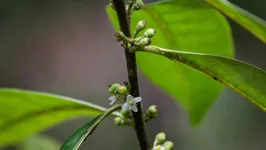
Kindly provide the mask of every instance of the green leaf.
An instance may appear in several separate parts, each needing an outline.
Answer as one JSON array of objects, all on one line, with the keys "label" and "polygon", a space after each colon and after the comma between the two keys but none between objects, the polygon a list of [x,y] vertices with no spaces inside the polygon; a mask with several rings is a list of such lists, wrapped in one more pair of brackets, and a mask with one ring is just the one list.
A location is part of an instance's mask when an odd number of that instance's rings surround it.
[{"label": "green leaf", "polygon": [[[4,88],[0,88],[0,146],[2,146],[16,142],[34,133],[39,132],[50,127],[68,119],[80,116],[95,116],[101,113],[106,110],[106,109],[93,104],[66,97],[44,93],[25,90],[14,89]],[[113,114],[117,116],[119,114],[115,113]]]},{"label": "green leaf", "polygon": [[212,6],[223,13],[236,22],[245,28],[265,43],[266,43],[266,21],[258,17],[239,7],[233,4],[226,0],[203,0],[203,1]]},{"label": "green leaf", "polygon": [[[207,6],[196,0],[177,0],[179,1],[157,3],[156,5],[150,5],[139,11],[133,13],[131,24],[132,24],[131,29],[133,31],[138,21],[142,20],[146,20],[148,28],[155,28],[157,32],[155,36],[152,39],[152,44],[173,49],[180,49],[184,51],[190,51],[215,54],[229,57],[233,57],[233,46],[230,28],[225,18],[217,11]],[[165,91],[184,107],[189,112],[191,124],[196,124],[203,118],[207,111],[223,88],[223,85],[217,83],[207,77],[179,64],[177,64],[163,57],[148,53],[137,53],[137,63],[143,73],[158,86]],[[107,10],[110,19],[117,30],[119,29],[116,14],[109,6]]]},{"label": "green leaf", "polygon": [[[233,59],[221,56],[214,55],[210,54],[203,54],[199,53],[185,52],[160,48],[154,46],[146,47],[144,51],[147,51],[162,55],[170,59],[175,61],[180,62],[193,68],[209,76],[213,79],[227,86],[235,91],[241,95],[245,97],[265,111],[266,111],[266,72],[256,67],[238,60]],[[205,86],[203,83],[201,86]]]},{"label": "green leaf", "polygon": [[65,142],[60,149],[61,150],[77,150],[80,146],[86,139],[89,135],[93,133],[93,132],[102,120],[107,117],[110,113],[119,109],[121,109],[121,104],[116,104],[118,105],[115,105],[109,109],[104,113],[98,116],[91,120],[90,120],[81,127]]},{"label": "green leaf", "polygon": [[34,135],[27,138],[21,142],[20,142],[18,146],[18,150],[59,150],[61,144],[57,141],[48,136],[44,135]]}]

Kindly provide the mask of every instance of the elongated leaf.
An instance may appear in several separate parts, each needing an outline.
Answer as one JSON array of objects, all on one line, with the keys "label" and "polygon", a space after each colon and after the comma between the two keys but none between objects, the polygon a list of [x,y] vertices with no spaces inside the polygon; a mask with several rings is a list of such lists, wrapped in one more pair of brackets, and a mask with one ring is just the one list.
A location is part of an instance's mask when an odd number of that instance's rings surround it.
[{"label": "elongated leaf", "polygon": [[245,28],[265,43],[266,43],[266,21],[258,17],[239,7],[233,4],[226,0],[202,0],[212,6],[223,13],[236,22]]},{"label": "elongated leaf", "polygon": [[[173,49],[181,49],[185,51],[190,51],[215,54],[230,57],[234,56],[233,55],[231,32],[228,24],[224,17],[216,10],[203,4],[197,0],[177,0],[179,1],[163,2],[147,6],[147,7],[139,11],[133,13],[131,24],[132,22],[131,30],[133,32],[138,21],[142,20],[146,20],[147,24],[147,28],[155,28],[157,32],[155,36],[152,39],[152,44]],[[162,57],[147,53],[137,53],[137,63],[143,73],[158,86],[169,94],[189,112],[191,123],[194,124],[198,123],[203,117],[216,98],[223,88],[223,86],[213,81],[207,77],[183,66]],[[109,17],[116,29],[119,30],[115,12],[111,8],[107,8]]]},{"label": "elongated leaf", "polygon": [[57,141],[48,136],[44,135],[34,135],[27,138],[21,142],[20,142],[18,146],[18,150],[59,150],[61,144]]},{"label": "elongated leaf", "polygon": [[[238,60],[233,59],[215,55],[186,52],[179,51],[166,49],[151,46],[144,49],[147,51],[159,54],[164,56],[170,59],[175,61],[180,62],[193,68],[209,76],[213,79],[222,83],[237,92],[241,95],[245,97],[265,111],[266,111],[266,72],[256,67]],[[205,86],[203,83],[201,86]]]},{"label": "elongated leaf", "polygon": [[90,120],[81,127],[65,142],[60,149],[61,150],[77,150],[80,146],[91,133],[92,135],[92,133],[103,119],[107,117],[108,115],[114,111],[115,111],[121,108],[121,104],[117,104],[119,105],[115,105],[109,109],[104,113],[98,116],[91,120]]},{"label": "elongated leaf", "polygon": [[[95,116],[101,113],[106,110],[105,108],[89,103],[66,97],[44,93],[24,90],[14,89],[10,89],[0,88],[0,146],[6,145],[11,143],[16,142],[33,133],[41,131],[61,122],[68,119],[80,116]],[[118,115],[116,112],[114,115]]]}]

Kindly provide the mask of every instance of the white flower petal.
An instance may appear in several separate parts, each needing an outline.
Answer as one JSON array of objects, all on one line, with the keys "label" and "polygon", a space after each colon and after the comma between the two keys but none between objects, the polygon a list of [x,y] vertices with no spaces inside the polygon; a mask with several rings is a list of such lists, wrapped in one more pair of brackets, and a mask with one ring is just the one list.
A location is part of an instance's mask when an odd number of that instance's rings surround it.
[{"label": "white flower petal", "polygon": [[113,105],[113,103],[116,101],[114,100],[113,100],[108,104]]},{"label": "white flower petal", "polygon": [[116,99],[116,97],[114,96],[110,96],[109,99],[111,101],[115,101]]},{"label": "white flower petal", "polygon": [[141,102],[142,98],[140,97],[136,97],[135,99],[134,97],[134,102],[137,103]]},{"label": "white flower petal", "polygon": [[129,101],[129,100],[133,100],[135,98],[131,95],[127,95],[127,96],[126,100]]},{"label": "white flower petal", "polygon": [[123,110],[128,109],[128,103],[127,102],[123,104],[122,108]]},{"label": "white flower petal", "polygon": [[138,108],[134,105],[129,107],[131,108],[130,109],[135,112],[139,111],[138,110]]}]

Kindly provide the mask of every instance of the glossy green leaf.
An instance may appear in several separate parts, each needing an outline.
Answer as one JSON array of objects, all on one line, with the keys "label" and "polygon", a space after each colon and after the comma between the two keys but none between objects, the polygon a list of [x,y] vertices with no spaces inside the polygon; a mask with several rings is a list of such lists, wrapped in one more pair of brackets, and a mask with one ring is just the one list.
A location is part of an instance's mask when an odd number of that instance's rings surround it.
[{"label": "glossy green leaf", "polygon": [[[266,72],[261,69],[246,63],[233,59],[221,56],[214,55],[210,54],[203,54],[199,53],[185,52],[160,48],[153,46],[145,47],[145,51],[147,51],[162,55],[170,59],[175,61],[180,62],[193,68],[209,76],[213,79],[227,86],[235,91],[241,95],[245,97],[265,111],[266,111]],[[205,84],[200,85],[205,87]]]},{"label": "glossy green leaf", "polygon": [[86,139],[89,135],[93,133],[93,132],[102,120],[105,118],[114,111],[121,109],[121,104],[116,104],[118,105],[115,105],[109,109],[104,113],[98,116],[91,120],[90,120],[81,127],[65,142],[60,149],[61,150],[77,150],[80,146]]},{"label": "glossy green leaf", "polygon": [[265,43],[266,43],[266,21],[260,18],[241,8],[233,4],[226,0],[202,0],[212,6],[223,13],[236,22],[245,28],[261,40]]},{"label": "glossy green leaf", "polygon": [[44,135],[34,135],[25,139],[21,142],[18,145],[18,150],[59,150],[60,148],[60,143],[54,139],[48,136]]},{"label": "glossy green leaf", "polygon": [[[93,104],[66,97],[44,93],[25,90],[0,88],[0,146],[1,146],[17,142],[22,139],[31,134],[41,131],[61,122],[75,117],[82,116],[95,116],[101,113],[106,110],[106,109]],[[118,115],[117,112],[113,114]]]},{"label": "glossy green leaf", "polygon": [[[142,10],[133,13],[131,24],[132,24],[131,29],[133,32],[138,21],[142,20],[146,20],[147,24],[147,28],[155,28],[157,32],[155,36],[152,39],[152,44],[173,49],[181,49],[185,51],[199,52],[206,53],[210,53],[229,57],[233,57],[233,47],[230,28],[225,18],[216,10],[203,4],[197,0],[177,0],[179,1],[167,2],[163,2],[147,6]],[[175,63],[163,57],[147,53],[137,53],[137,63],[143,73],[158,86],[169,94],[185,108],[189,112],[191,123],[194,124],[198,123],[203,117],[216,98],[223,88],[223,86],[211,80],[207,77],[183,66]],[[109,7],[107,10],[110,19],[117,30],[119,29],[115,12]]]}]

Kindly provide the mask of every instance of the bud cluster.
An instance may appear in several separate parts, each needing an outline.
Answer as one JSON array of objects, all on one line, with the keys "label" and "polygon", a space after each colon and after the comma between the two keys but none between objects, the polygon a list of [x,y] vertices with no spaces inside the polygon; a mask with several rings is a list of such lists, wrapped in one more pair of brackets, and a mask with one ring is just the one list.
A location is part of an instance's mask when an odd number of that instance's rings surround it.
[{"label": "bud cluster", "polygon": [[142,21],[139,21],[136,27],[136,29],[133,36],[133,42],[130,47],[130,51],[133,52],[134,52],[138,49],[141,49],[145,47],[145,46],[149,46],[150,45],[152,41],[151,38],[155,35],[156,31],[155,29],[151,28],[147,29],[141,36],[137,37],[139,33],[145,29],[146,27],[146,21],[144,20],[140,20]]},{"label": "bud cluster", "polygon": [[128,82],[124,82],[123,84],[115,83],[112,84],[108,86],[108,91],[113,95],[118,95],[116,94],[120,95],[124,95],[124,96],[128,95],[130,88],[130,86]]},{"label": "bud cluster", "polygon": [[122,46],[129,49],[130,52],[135,52],[139,49],[143,49],[145,46],[149,46],[150,45],[152,41],[151,38],[153,38],[156,32],[156,30],[152,28],[147,29],[143,34],[144,35],[139,36],[137,35],[141,32],[146,28],[146,21],[144,20],[140,20],[137,25],[134,33],[133,38],[130,38],[124,35],[124,33],[120,31],[118,31],[115,33],[116,41],[120,42],[121,41],[123,42]]},{"label": "bud cluster", "polygon": [[151,28],[147,29],[142,36],[136,38],[137,35],[146,28],[146,21],[144,20],[140,20],[142,21],[139,21],[136,27],[136,29],[133,37],[136,43],[140,43],[138,44],[143,47],[146,46],[150,45],[151,43],[151,38],[155,35],[156,31],[155,29]]},{"label": "bud cluster", "polygon": [[163,132],[159,133],[158,133],[155,138],[154,144],[153,145],[153,149],[151,150],[173,150],[174,146],[173,142],[169,141],[166,141],[166,134]]},{"label": "bud cluster", "polygon": [[132,114],[130,110],[131,109],[122,109],[120,112],[120,113],[123,117],[124,118],[120,117],[115,117],[114,120],[114,124],[118,125],[119,126],[134,126],[134,124],[132,118]]},{"label": "bud cluster", "polygon": [[124,82],[123,84],[115,83],[112,84],[108,86],[108,92],[113,96],[109,97],[110,102],[111,100],[110,105],[112,105],[115,101],[120,100],[125,100],[127,95],[128,95],[130,90],[130,86],[128,82]]}]

